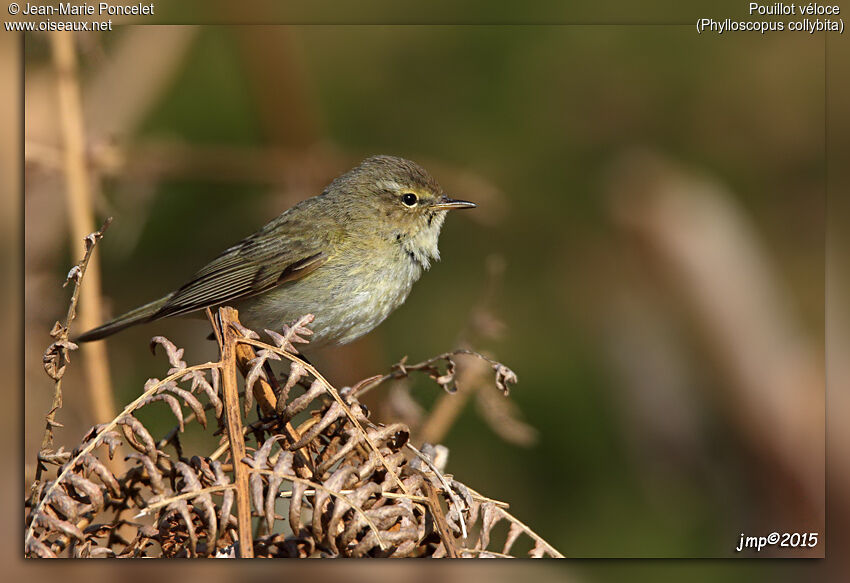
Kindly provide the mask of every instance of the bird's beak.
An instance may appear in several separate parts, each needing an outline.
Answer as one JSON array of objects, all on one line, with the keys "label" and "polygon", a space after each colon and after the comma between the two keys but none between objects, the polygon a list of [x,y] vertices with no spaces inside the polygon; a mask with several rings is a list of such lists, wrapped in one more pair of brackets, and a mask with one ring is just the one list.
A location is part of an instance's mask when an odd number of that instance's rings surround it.
[{"label": "bird's beak", "polygon": [[444,195],[431,208],[438,210],[465,209],[466,208],[474,208],[478,205],[472,202],[452,199]]}]

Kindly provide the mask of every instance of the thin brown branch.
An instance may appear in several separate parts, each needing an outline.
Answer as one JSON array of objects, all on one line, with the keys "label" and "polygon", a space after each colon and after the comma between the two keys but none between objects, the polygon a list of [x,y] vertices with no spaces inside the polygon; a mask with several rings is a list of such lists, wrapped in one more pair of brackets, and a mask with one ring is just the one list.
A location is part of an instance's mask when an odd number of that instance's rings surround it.
[{"label": "thin brown branch", "polygon": [[441,361],[449,361],[453,356],[462,355],[469,355],[485,361],[492,365],[494,368],[504,366],[494,359],[475,351],[461,348],[451,351],[442,353],[415,364],[408,364],[405,357],[399,362],[394,365],[392,372],[379,376],[374,377],[367,382],[360,384],[357,388],[355,394],[359,397],[384,383],[389,380],[397,380],[410,377],[410,371],[420,371],[435,375],[440,374],[435,364]]},{"label": "thin brown branch", "polygon": [[231,324],[239,316],[234,308],[224,307],[219,310],[223,340],[221,347],[222,388],[224,399],[224,408],[228,435],[235,476],[240,558],[253,558],[253,536],[251,524],[250,491],[248,476],[249,467],[242,462],[246,455],[236,374],[237,367],[235,351],[237,338],[236,331]]},{"label": "thin brown branch", "polygon": [[[99,230],[86,236],[86,250],[84,256],[71,271],[65,285],[70,281],[74,281],[74,288],[67,312],[64,324],[57,323],[51,334],[55,341],[45,354],[45,367],[48,373],[54,380],[54,393],[51,407],[45,417],[45,429],[39,453],[39,458],[44,454],[48,453],[53,443],[54,434],[53,429],[58,424],[55,420],[56,414],[62,406],[63,399],[62,390],[62,380],[68,359],[68,351],[77,348],[74,344],[69,342],[69,329],[76,316],[82,281],[85,275],[96,244],[102,237],[112,220],[108,218]],[[36,468],[36,474],[33,487],[37,486],[39,482],[43,465],[39,459]]]},{"label": "thin brown branch", "polygon": [[[273,388],[268,379],[261,377],[253,384],[252,391],[255,399],[263,415],[267,417],[276,414],[277,397]],[[254,350],[249,346],[241,344],[237,344],[235,351],[238,368],[244,377],[250,368],[250,363],[256,356]]]},{"label": "thin brown branch", "polygon": [[[261,376],[253,383],[252,392],[257,403],[260,407],[263,416],[267,417],[276,416],[277,397],[275,389],[271,384],[275,379],[269,374],[267,379]],[[246,377],[256,354],[251,346],[237,343],[235,350],[236,361],[241,374]],[[298,442],[301,436],[295,427],[287,421],[283,428],[290,445]],[[298,468],[299,473],[303,473],[302,477],[307,478],[312,477],[309,461],[305,455],[300,451],[296,453],[303,463]],[[221,343],[221,332],[215,325],[209,308],[207,308],[207,314],[217,337]],[[226,442],[212,455],[214,460],[223,453],[223,448],[228,447]],[[239,337],[243,336],[237,327],[233,330]],[[239,323],[238,314],[233,314],[234,322]],[[243,435],[247,434],[248,428],[243,429]]]},{"label": "thin brown branch", "polygon": [[471,396],[477,391],[481,384],[471,380],[479,377],[483,374],[481,370],[483,364],[482,360],[477,360],[466,366],[461,366],[458,372],[459,382],[456,383],[458,388],[455,394],[442,393],[430,413],[424,421],[418,435],[423,443],[441,443],[463,410]]},{"label": "thin brown branch", "polygon": [[447,524],[446,519],[441,506],[435,489],[431,484],[426,481],[424,485],[428,500],[428,507],[430,508],[436,530],[439,535],[446,553],[449,558],[458,558],[458,553],[454,543],[454,539]]}]

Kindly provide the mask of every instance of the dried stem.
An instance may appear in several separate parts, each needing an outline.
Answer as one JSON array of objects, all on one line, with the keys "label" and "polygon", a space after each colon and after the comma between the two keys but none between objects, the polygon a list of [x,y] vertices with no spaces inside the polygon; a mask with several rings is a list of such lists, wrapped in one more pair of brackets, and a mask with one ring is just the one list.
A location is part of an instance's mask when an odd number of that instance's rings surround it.
[{"label": "dried stem", "polygon": [[[252,387],[254,397],[260,407],[262,414],[267,417],[277,415],[276,409],[277,403],[276,391],[272,384],[274,377],[268,374],[268,378],[259,377]],[[252,347],[247,345],[238,343],[235,350],[237,360],[237,364],[243,376],[247,375],[251,362],[256,356],[255,352]],[[295,427],[289,422],[285,422],[284,427],[287,438],[291,444],[299,441],[301,436]]]},{"label": "dried stem", "polygon": [[237,317],[236,309],[225,307],[219,310],[221,322],[221,333],[223,337],[221,366],[222,370],[222,383],[227,431],[234,468],[235,477],[240,557],[245,558],[253,558],[253,537],[251,525],[250,491],[248,479],[249,467],[242,462],[246,455],[245,443],[243,433],[236,375],[236,330],[230,325]]},{"label": "dried stem", "polygon": [[212,486],[198,490],[194,490],[163,499],[157,502],[149,504],[136,515],[136,519],[149,514],[155,510],[169,505],[177,501],[191,499],[206,494],[217,493],[236,489],[236,484],[225,484],[227,485]]},{"label": "dried stem", "polygon": [[[64,153],[64,165],[67,183],[66,190],[71,239],[76,242],[84,239],[86,235],[94,230],[94,214],[92,202],[92,183],[86,159],[86,142],[73,33],[67,32],[55,32],[50,35],[54,64],[57,75],[57,85]],[[82,351],[87,377],[86,383],[95,421],[101,423],[114,417],[116,409],[110,380],[105,343],[90,343]],[[87,286],[82,291],[82,308],[80,312],[80,323],[84,329],[92,328],[101,323],[101,287],[99,263],[96,258],[91,261]]]},{"label": "dried stem", "polygon": [[462,412],[468,401],[478,389],[479,383],[465,382],[481,374],[480,366],[483,361],[477,360],[469,366],[462,366],[458,373],[457,392],[453,394],[442,393],[436,403],[419,430],[419,436],[422,442],[435,444],[442,442],[458,417]]},{"label": "dried stem", "polygon": [[[271,374],[266,378],[260,376],[253,385],[252,390],[254,397],[263,415],[267,417],[276,416],[277,397],[275,389],[269,381],[275,380]],[[252,347],[244,344],[237,343],[235,349],[236,363],[242,375],[246,376],[256,355]],[[296,443],[300,438],[299,432],[287,421],[283,426],[290,444]],[[308,461],[302,452],[297,452],[303,463],[298,470],[303,473],[302,477],[307,478],[311,477]],[[215,331],[216,338],[221,346],[223,341],[221,337],[221,332],[216,326],[209,308],[207,308],[207,315]],[[229,444],[225,443],[213,454],[212,459],[217,459]],[[237,337],[243,336],[239,330],[232,326]],[[238,314],[233,314],[234,321],[238,322]],[[243,438],[247,431],[247,427],[243,431]]]},{"label": "dried stem", "polygon": [[398,363],[393,366],[393,371],[381,376],[377,376],[358,386],[355,394],[359,397],[384,383],[389,380],[396,380],[409,377],[409,372],[413,371],[436,372],[435,364],[441,361],[449,360],[452,356],[463,355],[469,355],[485,361],[493,366],[501,366],[501,363],[492,358],[478,352],[467,349],[457,349],[452,351],[442,353],[415,364],[408,364],[405,357]]},{"label": "dried stem", "polygon": [[[54,380],[54,393],[51,408],[45,416],[45,429],[39,453],[39,458],[44,454],[48,453],[52,447],[54,435],[53,428],[59,425],[55,420],[56,414],[62,406],[62,379],[64,375],[65,366],[68,361],[68,350],[77,346],[69,342],[69,331],[71,324],[76,317],[82,281],[85,275],[96,244],[110,224],[112,219],[108,218],[99,230],[86,236],[86,251],[80,262],[72,269],[66,282],[73,281],[74,287],[64,324],[57,323],[52,333],[55,341],[45,354],[45,365],[48,369],[48,373]],[[39,484],[43,465],[39,459],[37,466],[33,488]]]},{"label": "dried stem", "polygon": [[435,489],[430,483],[426,482],[424,486],[427,493],[428,503],[436,529],[439,535],[446,553],[449,558],[458,558],[457,550],[453,543],[453,539]]},{"label": "dried stem", "polygon": [[[276,414],[277,397],[271,384],[267,378],[259,377],[252,387],[254,397],[263,415],[267,417]],[[236,344],[235,353],[238,368],[244,377],[250,368],[249,364],[256,356],[254,351],[249,345]]]}]

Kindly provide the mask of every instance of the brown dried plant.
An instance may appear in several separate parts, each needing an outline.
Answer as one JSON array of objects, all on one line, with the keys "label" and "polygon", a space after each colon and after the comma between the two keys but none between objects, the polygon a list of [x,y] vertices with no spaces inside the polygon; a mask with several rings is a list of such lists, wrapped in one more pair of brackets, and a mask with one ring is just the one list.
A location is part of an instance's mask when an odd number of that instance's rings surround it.
[{"label": "brown dried plant", "polygon": [[[149,379],[141,394],[110,422],[93,426],[73,451],[51,449],[52,429],[61,399],[61,378],[74,344],[67,340],[82,274],[101,231],[92,235],[92,244],[71,278],[76,287],[67,321],[55,327],[54,342],[45,354],[45,367],[56,383],[59,400],[48,414],[45,440],[38,457],[38,471],[26,504],[25,556],[39,557],[509,557],[519,538],[525,536],[531,557],[561,557],[555,549],[507,511],[508,505],[480,494],[444,471],[447,449],[439,445],[412,446],[408,427],[401,423],[384,424],[374,420],[357,396],[385,381],[422,371],[449,392],[454,389],[457,355],[478,359],[493,370],[494,383],[505,395],[518,378],[507,366],[469,349],[449,352],[417,364],[397,363],[389,374],[367,378],[349,387],[335,388],[299,353],[298,345],[308,343],[313,316],[307,315],[278,331],[266,330],[268,341],[239,324],[237,311],[226,307],[209,314],[221,356],[219,361],[190,365],[183,359],[183,350],[162,336],[153,338],[151,348],[162,347],[170,366],[163,379]],[[178,424],[158,441],[136,414],[157,402],[165,403]],[[216,450],[193,452],[179,437],[193,420],[207,433],[221,436]],[[493,532],[500,521],[508,525],[507,534],[496,537]],[[118,471],[114,459],[124,459],[125,467]]]}]

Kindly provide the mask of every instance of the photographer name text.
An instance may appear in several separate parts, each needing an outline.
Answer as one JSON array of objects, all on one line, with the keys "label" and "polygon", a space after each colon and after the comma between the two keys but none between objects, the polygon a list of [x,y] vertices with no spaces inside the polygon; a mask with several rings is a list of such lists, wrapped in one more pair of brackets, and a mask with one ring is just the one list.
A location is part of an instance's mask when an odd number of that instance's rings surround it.
[{"label": "photographer name text", "polygon": [[154,15],[155,7],[153,3],[145,4],[141,3],[129,5],[100,2],[96,4],[83,3],[75,4],[68,2],[55,5],[26,4],[20,9],[20,14],[30,16],[127,16]]}]

